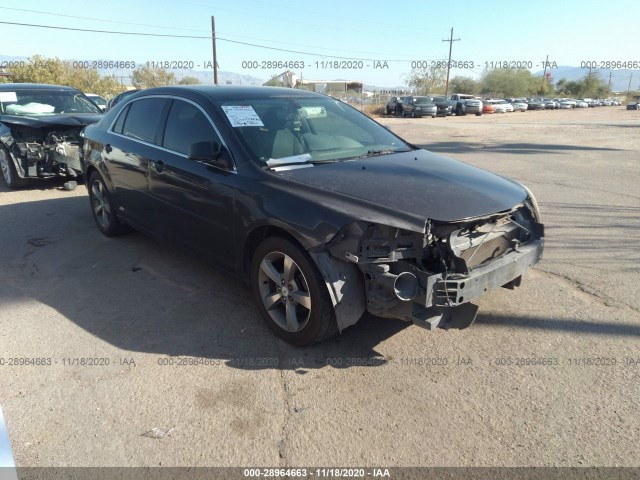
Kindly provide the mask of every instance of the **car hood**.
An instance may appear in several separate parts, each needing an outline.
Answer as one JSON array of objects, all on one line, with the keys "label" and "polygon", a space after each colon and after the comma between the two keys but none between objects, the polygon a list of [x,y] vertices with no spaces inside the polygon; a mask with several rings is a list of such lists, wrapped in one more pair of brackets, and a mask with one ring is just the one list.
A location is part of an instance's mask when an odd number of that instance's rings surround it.
[{"label": "car hood", "polygon": [[[509,210],[525,201],[527,194],[522,186],[513,181],[462,162],[421,150],[392,154],[330,164],[317,165],[312,168],[301,168],[276,172],[280,177],[319,190],[333,194],[324,198],[323,203],[349,213],[350,206],[361,215],[364,209],[376,213],[369,218],[375,217],[376,221],[413,230],[424,231],[426,219],[447,222],[485,216]],[[349,204],[348,198],[352,199],[353,205]]]},{"label": "car hood", "polygon": [[55,115],[27,116],[4,115],[0,115],[0,122],[8,125],[25,126],[35,128],[39,128],[55,126],[86,126],[97,122],[102,118],[102,114],[59,114]]}]

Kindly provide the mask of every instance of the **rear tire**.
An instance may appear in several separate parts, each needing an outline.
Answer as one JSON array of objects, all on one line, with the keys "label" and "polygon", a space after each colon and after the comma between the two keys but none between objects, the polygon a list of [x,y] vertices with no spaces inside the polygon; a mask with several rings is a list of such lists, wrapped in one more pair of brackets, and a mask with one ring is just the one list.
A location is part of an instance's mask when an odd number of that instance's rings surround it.
[{"label": "rear tire", "polygon": [[9,189],[18,189],[28,185],[28,180],[18,176],[16,168],[7,149],[2,145],[0,145],[0,168],[3,177]]},{"label": "rear tire", "polygon": [[250,282],[253,294],[260,312],[268,327],[277,335],[286,341],[297,346],[306,346],[326,340],[336,334],[338,330],[333,306],[324,280],[315,264],[304,250],[291,240],[277,236],[265,239],[255,250],[250,267]]},{"label": "rear tire", "polygon": [[476,116],[482,116],[482,113],[478,112],[480,113],[476,113]]},{"label": "rear tire", "polygon": [[98,172],[94,171],[90,175],[88,184],[89,198],[93,217],[96,224],[101,233],[108,237],[114,237],[128,232],[131,229],[120,223],[117,218],[115,206],[110,193],[104,181]]}]

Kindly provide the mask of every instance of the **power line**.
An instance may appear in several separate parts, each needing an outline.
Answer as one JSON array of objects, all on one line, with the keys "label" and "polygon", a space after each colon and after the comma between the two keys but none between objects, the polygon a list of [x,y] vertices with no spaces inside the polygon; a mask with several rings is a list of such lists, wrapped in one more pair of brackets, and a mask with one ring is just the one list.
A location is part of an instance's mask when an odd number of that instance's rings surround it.
[{"label": "power line", "polygon": [[[48,25],[30,24],[24,23],[0,21],[0,24],[59,30],[74,31],[89,33],[98,33],[120,35],[143,36],[154,37],[192,39],[201,39],[212,40],[212,36],[180,35],[153,33],[135,32],[118,31],[91,29],[85,29],[70,27],[64,27]],[[318,53],[272,47],[258,44],[228,39],[217,36],[216,40],[242,45],[271,50],[325,58],[329,58],[349,60],[367,61],[406,62],[406,59],[390,59],[368,58],[360,58],[352,56],[346,56],[328,55],[325,53]]]},{"label": "power line", "polygon": [[109,20],[99,18],[79,16],[34,10],[5,7],[0,7],[3,10],[7,10],[30,13],[34,13],[59,17],[86,20],[98,21],[108,23],[137,26],[153,27],[189,31],[208,31],[206,30],[199,30],[186,28],[174,27],[163,25],[158,25],[138,23]]},{"label": "power line", "polygon": [[[86,20],[97,21],[115,24],[150,27],[196,32],[208,32],[208,30],[200,29],[174,27],[165,25],[147,24],[100,19],[100,18],[71,15],[62,14],[37,10],[22,9],[6,7],[0,7],[3,10],[8,10],[21,12],[34,13],[59,17]],[[230,37],[234,37],[286,45],[290,44],[290,42],[284,42],[276,41],[243,35],[239,35],[231,33],[218,32],[218,34],[226,35]],[[340,49],[327,49],[339,52],[351,52],[363,54],[369,54],[374,52],[359,51]],[[311,47],[313,46],[296,43],[299,47]]]}]

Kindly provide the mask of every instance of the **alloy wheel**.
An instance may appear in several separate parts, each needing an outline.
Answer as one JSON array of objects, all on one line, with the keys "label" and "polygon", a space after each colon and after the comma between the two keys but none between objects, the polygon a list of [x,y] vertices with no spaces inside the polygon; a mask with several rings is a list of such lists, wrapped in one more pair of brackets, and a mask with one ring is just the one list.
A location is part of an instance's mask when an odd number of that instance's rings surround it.
[{"label": "alloy wheel", "polygon": [[296,262],[289,256],[280,252],[271,252],[262,259],[258,272],[259,292],[264,306],[271,319],[284,331],[293,333],[301,331],[308,324],[311,314],[311,298],[307,281],[304,274]]},{"label": "alloy wheel", "polygon": [[94,215],[99,225],[102,229],[108,229],[111,219],[111,210],[106,191],[104,185],[96,178],[91,185],[91,203]]}]

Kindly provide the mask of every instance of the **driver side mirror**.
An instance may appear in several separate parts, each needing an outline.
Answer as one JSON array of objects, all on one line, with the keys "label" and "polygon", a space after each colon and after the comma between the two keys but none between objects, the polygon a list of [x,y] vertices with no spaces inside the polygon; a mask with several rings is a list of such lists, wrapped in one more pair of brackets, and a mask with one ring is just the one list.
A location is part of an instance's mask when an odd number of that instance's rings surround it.
[{"label": "driver side mirror", "polygon": [[191,145],[188,150],[188,158],[197,161],[222,169],[227,170],[232,170],[232,164],[230,155],[227,149],[219,143],[215,141],[205,141],[203,142],[197,142]]}]

